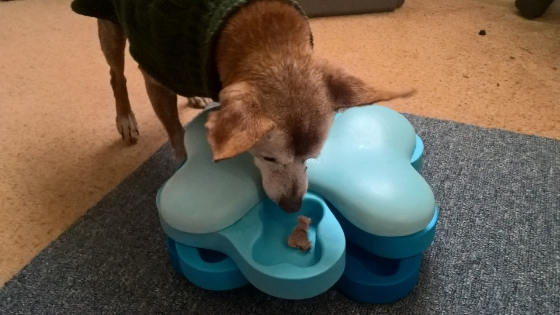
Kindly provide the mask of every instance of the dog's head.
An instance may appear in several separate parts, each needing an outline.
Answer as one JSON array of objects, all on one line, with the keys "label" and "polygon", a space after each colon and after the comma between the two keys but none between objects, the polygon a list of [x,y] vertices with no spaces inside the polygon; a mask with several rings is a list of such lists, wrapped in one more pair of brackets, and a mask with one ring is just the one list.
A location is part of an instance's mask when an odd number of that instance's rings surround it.
[{"label": "dog's head", "polygon": [[371,104],[380,101],[411,95],[413,91],[401,92],[383,91],[369,87],[361,80],[325,61],[309,59],[294,61],[281,60],[273,67],[247,80],[236,82],[225,87],[220,94],[221,109],[209,114],[206,126],[208,130],[208,140],[212,149],[215,161],[226,159],[247,151],[254,156],[255,163],[262,175],[263,186],[268,196],[287,212],[295,212],[299,210],[308,185],[306,170],[306,160],[318,156],[327,137],[336,112],[355,106]]}]

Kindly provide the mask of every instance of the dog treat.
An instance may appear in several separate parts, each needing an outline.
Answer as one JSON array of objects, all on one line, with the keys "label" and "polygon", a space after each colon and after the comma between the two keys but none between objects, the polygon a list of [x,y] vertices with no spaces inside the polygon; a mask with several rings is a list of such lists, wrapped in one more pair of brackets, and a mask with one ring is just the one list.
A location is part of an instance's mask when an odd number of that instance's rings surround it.
[{"label": "dog treat", "polygon": [[301,252],[305,253],[310,249],[312,244],[308,238],[308,232],[309,226],[311,222],[311,219],[302,215],[298,216],[298,225],[294,229],[292,233],[288,239],[288,246],[295,248],[299,248]]}]

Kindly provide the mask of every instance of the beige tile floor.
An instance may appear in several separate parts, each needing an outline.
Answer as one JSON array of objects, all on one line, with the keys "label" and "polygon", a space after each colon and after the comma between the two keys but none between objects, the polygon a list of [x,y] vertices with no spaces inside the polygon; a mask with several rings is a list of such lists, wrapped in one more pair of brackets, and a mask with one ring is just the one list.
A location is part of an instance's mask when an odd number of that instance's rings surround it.
[{"label": "beige tile floor", "polygon": [[[114,104],[108,78],[108,70],[98,46],[95,21],[72,13],[69,7],[70,0],[19,0],[0,4],[0,286],[144,161],[166,141],[165,133],[153,113],[134,62],[127,58],[130,95],[142,137],[137,145],[129,146],[122,143],[114,125]],[[318,19],[312,20],[316,52],[350,69],[372,84],[388,87],[415,87],[420,91],[413,99],[396,101],[385,105],[404,112],[560,139],[560,14],[552,12],[537,20],[529,21],[517,16],[512,0],[406,0],[403,7],[392,13]],[[183,123],[197,113],[180,105]],[[486,29],[487,36],[477,35],[481,29]]]}]

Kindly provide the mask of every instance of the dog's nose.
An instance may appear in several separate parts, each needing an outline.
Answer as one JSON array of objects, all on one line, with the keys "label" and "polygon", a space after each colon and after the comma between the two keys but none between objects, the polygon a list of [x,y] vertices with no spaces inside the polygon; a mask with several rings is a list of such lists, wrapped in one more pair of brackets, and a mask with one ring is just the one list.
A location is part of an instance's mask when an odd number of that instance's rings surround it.
[{"label": "dog's nose", "polygon": [[278,204],[280,208],[284,211],[288,213],[293,213],[298,212],[301,208],[302,204],[302,200],[295,200],[281,199]]}]

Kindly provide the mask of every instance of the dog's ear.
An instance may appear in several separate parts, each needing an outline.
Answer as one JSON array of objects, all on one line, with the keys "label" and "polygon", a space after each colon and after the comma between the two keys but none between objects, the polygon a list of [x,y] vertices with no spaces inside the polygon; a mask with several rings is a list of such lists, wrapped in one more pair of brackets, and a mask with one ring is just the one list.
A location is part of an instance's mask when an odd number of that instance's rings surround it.
[{"label": "dog's ear", "polygon": [[274,122],[262,114],[255,92],[250,85],[244,82],[240,82],[231,85],[223,89],[220,93],[220,109],[209,113],[205,127],[208,129],[207,138],[213,153],[214,162],[233,157],[248,150],[254,145],[270,130],[275,126]]},{"label": "dog's ear", "polygon": [[335,111],[341,110],[352,107],[372,104],[381,101],[387,101],[392,99],[412,96],[416,91],[413,89],[402,91],[393,91],[378,89],[367,85],[360,79],[354,76],[343,69],[335,66],[324,60],[320,60],[319,66],[323,74],[323,78],[334,104],[333,106]]}]

